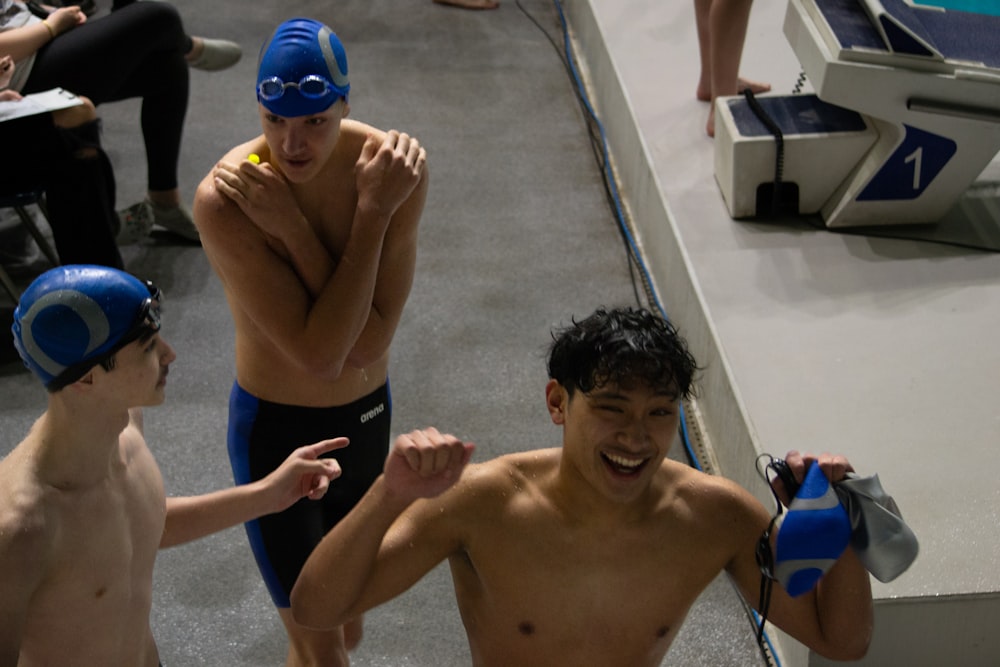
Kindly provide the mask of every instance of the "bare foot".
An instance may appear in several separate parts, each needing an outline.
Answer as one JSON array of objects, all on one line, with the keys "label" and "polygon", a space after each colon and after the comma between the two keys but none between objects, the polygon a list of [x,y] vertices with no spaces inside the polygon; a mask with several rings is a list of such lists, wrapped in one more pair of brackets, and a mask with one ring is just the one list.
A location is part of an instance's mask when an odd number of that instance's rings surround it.
[{"label": "bare foot", "polygon": [[739,77],[737,80],[737,91],[741,94],[748,89],[755,94],[765,93],[771,91],[771,84],[759,82],[749,80]]},{"label": "bare foot", "polygon": [[[741,94],[748,89],[755,94],[769,92],[771,89],[771,84],[752,81],[741,78],[738,78],[737,85],[738,93]],[[714,129],[714,115],[716,103],[713,99],[710,109],[706,126],[706,132],[708,136],[714,138],[715,134]],[[699,87],[698,94],[698,99],[704,101],[710,101],[711,97],[706,98],[702,97],[702,91]]]},{"label": "bare foot", "polygon": [[[771,89],[771,84],[748,80],[740,77],[737,79],[736,94],[741,94],[747,89],[751,90],[754,94],[769,92]],[[710,86],[703,86],[700,82],[696,90],[696,97],[699,101],[703,101],[707,102],[712,100],[711,90]]]},{"label": "bare foot", "polygon": [[499,7],[499,2],[492,0],[432,0],[438,4],[447,5],[469,9],[484,10],[495,9]]}]

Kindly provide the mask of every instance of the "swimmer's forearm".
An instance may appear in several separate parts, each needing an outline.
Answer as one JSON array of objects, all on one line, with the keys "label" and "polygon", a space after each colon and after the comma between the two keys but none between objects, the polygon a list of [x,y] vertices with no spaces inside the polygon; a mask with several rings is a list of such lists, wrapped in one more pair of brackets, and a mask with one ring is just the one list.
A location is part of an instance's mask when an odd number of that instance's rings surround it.
[{"label": "swimmer's forearm", "polygon": [[225,529],[256,518],[268,512],[267,500],[259,483],[253,483],[233,487],[198,496],[170,497],[166,499],[166,521],[159,548],[165,548],[182,544],[210,535]]},{"label": "swimmer's forearm", "polygon": [[285,246],[291,259],[294,270],[313,299],[318,297],[335,270],[336,263],[309,223],[303,216],[299,224],[287,225],[289,232],[285,238],[280,239]]},{"label": "swimmer's forearm", "polygon": [[348,355],[346,365],[356,369],[364,369],[384,358],[389,351],[396,327],[390,327],[374,304],[370,310],[368,319],[361,334]]},{"label": "swimmer's forearm", "polygon": [[371,590],[381,545],[389,529],[411,502],[394,497],[387,492],[383,477],[379,477],[355,508],[327,534],[309,557],[298,578],[291,595],[292,611],[296,621],[306,627],[317,629],[329,629],[342,624],[370,608],[374,604],[359,604],[363,598],[389,599],[395,592],[380,595]]},{"label": "swimmer's forearm", "polygon": [[[306,294],[300,276],[294,278],[302,287],[303,293],[292,302],[302,306],[291,309],[280,321],[274,320],[272,325],[265,319],[258,319],[258,325],[268,324],[260,327],[301,371],[318,379],[331,382],[340,379],[346,367],[363,367],[369,364],[358,365],[359,357],[352,355],[368,323],[372,305],[371,301],[375,279],[370,273],[375,272],[362,262],[356,262],[346,258],[338,264],[337,270],[324,286],[317,298]],[[291,301],[285,292],[285,305]]]},{"label": "swimmer's forearm", "polygon": [[351,366],[363,368],[382,358],[388,353],[412,287],[417,255],[417,220],[409,219],[398,220],[394,218],[384,240],[372,303],[364,330],[350,353],[348,362]]},{"label": "swimmer's forearm", "polygon": [[817,612],[823,637],[827,646],[826,650],[816,647],[817,652],[835,660],[857,660],[864,656],[871,641],[873,629],[873,609],[869,574],[850,546],[822,579],[817,590]]},{"label": "swimmer's forearm", "polygon": [[329,376],[338,378],[367,324],[371,313],[384,239],[384,227],[380,233],[376,226],[356,220],[341,258],[312,307],[307,320],[308,336],[313,344],[308,346],[314,356],[309,363],[316,363]]}]

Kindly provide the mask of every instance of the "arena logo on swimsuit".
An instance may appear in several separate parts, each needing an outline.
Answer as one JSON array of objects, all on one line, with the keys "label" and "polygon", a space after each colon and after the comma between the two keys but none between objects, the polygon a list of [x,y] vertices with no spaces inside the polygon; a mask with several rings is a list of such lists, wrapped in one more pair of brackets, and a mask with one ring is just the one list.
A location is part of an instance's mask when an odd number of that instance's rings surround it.
[{"label": "arena logo on swimsuit", "polygon": [[365,423],[369,420],[375,417],[383,412],[385,408],[385,403],[379,403],[378,405],[371,409],[361,415],[360,419],[361,423]]}]

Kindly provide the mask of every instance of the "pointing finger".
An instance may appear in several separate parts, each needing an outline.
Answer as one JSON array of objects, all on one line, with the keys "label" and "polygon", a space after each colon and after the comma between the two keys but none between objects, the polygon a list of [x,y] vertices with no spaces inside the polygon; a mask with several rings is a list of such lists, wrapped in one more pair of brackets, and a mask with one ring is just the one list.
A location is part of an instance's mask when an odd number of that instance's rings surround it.
[{"label": "pointing finger", "polygon": [[345,437],[339,437],[325,440],[305,446],[304,449],[310,454],[316,457],[333,450],[346,447],[349,443],[349,439]]}]

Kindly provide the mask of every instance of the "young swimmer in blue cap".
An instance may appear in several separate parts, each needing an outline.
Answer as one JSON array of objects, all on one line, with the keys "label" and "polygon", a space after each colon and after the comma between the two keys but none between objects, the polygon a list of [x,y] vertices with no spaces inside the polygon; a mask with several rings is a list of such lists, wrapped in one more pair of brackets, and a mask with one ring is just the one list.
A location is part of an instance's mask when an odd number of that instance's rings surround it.
[{"label": "young swimmer in blue cap", "polygon": [[306,116],[324,111],[340,99],[346,102],[350,88],[348,77],[346,53],[340,40],[327,26],[309,19],[294,19],[280,25],[262,49],[258,68],[257,85],[257,100],[271,112],[279,116],[292,117]]},{"label": "young swimmer in blue cap", "polygon": [[150,339],[160,328],[160,292],[150,283],[144,283],[129,274],[99,266],[78,265],[53,269],[33,282],[23,295],[15,311],[12,328],[15,346],[25,365],[40,378],[48,391],[55,392],[78,380],[94,366],[100,365],[107,371],[112,370],[116,352],[133,341]]},{"label": "young swimmer in blue cap", "polygon": [[340,472],[336,462],[319,456],[348,442],[343,438],[315,443],[292,452],[276,472],[256,484],[185,498],[166,498],[161,473],[144,439],[141,407],[159,405],[164,399],[168,369],[176,353],[160,336],[160,292],[152,285],[122,271],[102,266],[72,265],[57,267],[39,276],[25,291],[15,311],[12,332],[17,350],[26,365],[48,390],[47,408],[24,438],[0,464],[0,662],[6,664],[158,666],[159,656],[149,623],[156,550],[189,541],[267,513],[280,511],[302,498],[320,499]]},{"label": "young swimmer in blue cap", "polygon": [[427,192],[426,152],[413,136],[347,119],[351,91],[345,47],[330,27],[309,18],[294,18],[279,25],[262,46],[255,88],[263,133],[229,151],[199,185],[194,212],[205,252],[224,288],[235,323],[236,378],[230,396],[229,454],[237,483],[250,483],[272,470],[288,452],[321,434],[348,435],[352,446],[336,454],[345,473],[322,505],[301,503],[280,514],[246,524],[247,533],[259,568],[290,639],[287,664],[348,665],[348,652],[361,638],[362,618],[350,619],[344,626],[321,632],[301,628],[291,616],[289,594],[302,566],[321,536],[354,506],[380,472],[389,446],[391,403],[387,373],[390,346],[411,287],[415,265],[418,225]]}]

